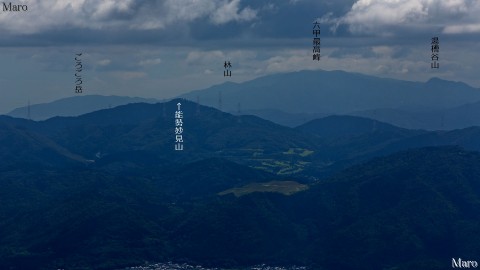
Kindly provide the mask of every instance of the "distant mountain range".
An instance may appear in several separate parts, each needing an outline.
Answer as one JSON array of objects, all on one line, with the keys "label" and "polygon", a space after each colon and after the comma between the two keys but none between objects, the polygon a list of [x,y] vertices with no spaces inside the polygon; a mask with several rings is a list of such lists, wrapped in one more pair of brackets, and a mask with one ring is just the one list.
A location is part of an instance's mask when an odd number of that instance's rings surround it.
[{"label": "distant mountain range", "polygon": [[141,102],[146,103],[154,103],[159,102],[159,100],[134,97],[112,96],[90,95],[78,96],[61,99],[49,103],[39,104],[32,104],[29,109],[28,106],[17,108],[6,114],[18,118],[29,118],[32,120],[43,120],[57,116],[77,116],[98,110],[110,108],[131,103],[137,103]]},{"label": "distant mountain range", "polygon": [[287,127],[295,127],[313,120],[325,117],[331,114],[319,113],[288,113],[283,111],[272,109],[261,109],[259,110],[244,110],[230,111],[229,113],[236,115],[254,115],[259,117]]},{"label": "distant mountain range", "polygon": [[[464,128],[472,126],[480,126],[480,118],[476,117],[480,111],[480,89],[471,87],[463,83],[449,81],[433,78],[426,82],[417,82],[388,79],[341,71],[302,71],[298,72],[271,75],[240,83],[229,82],[202,90],[198,90],[179,96],[193,101],[237,115],[255,115],[278,124],[290,127],[298,126],[312,120],[331,115],[352,115],[374,119],[408,129],[447,130]],[[155,103],[159,100],[127,97],[91,95],[67,98],[49,103],[30,105],[30,114],[27,107],[18,108],[7,114],[14,117],[27,118],[34,120],[43,120],[56,116],[76,116],[125,104],[142,102]]]},{"label": "distant mountain range", "polygon": [[[396,109],[376,109],[361,111],[350,112],[344,115],[360,116],[366,118],[373,119],[400,127],[410,129],[439,130],[449,130],[465,128],[473,126],[480,126],[480,102],[474,102],[461,105],[456,107],[445,109],[420,110]],[[298,126],[315,119],[322,118],[330,114],[310,113],[288,113],[277,110],[266,110],[234,111],[230,113],[237,114],[250,114],[258,116],[262,118],[285,126],[294,127]]]},{"label": "distant mountain range", "polygon": [[296,72],[266,76],[239,84],[230,82],[204,89],[191,92],[180,96],[191,100],[198,100],[203,104],[218,108],[220,99],[222,110],[238,114],[253,114],[279,124],[294,127],[315,119],[329,115],[355,115],[374,119],[411,129],[442,130],[455,129],[480,125],[480,119],[475,117],[480,110],[480,89],[471,87],[464,83],[433,78],[426,82],[417,82],[388,79],[341,71],[302,71]]},{"label": "distant mountain range", "polygon": [[355,112],[349,114],[369,118],[389,123],[401,127],[412,129],[441,130],[448,130],[464,128],[472,126],[480,126],[480,102],[474,102],[465,104],[452,108],[442,110],[420,111],[411,111],[392,109],[380,109]]},{"label": "distant mountain range", "polygon": [[241,83],[226,83],[201,90],[195,91],[179,96],[194,101],[198,100],[203,104],[214,107],[218,107],[220,97],[222,110],[229,111],[237,111],[239,107],[244,111],[259,110],[277,110],[290,113],[346,114],[352,112],[383,108],[387,109],[430,110],[451,108],[480,100],[480,89],[471,87],[464,83],[433,78],[426,82],[419,82],[396,80],[340,71],[301,71],[297,72],[270,75]]},{"label": "distant mountain range", "polygon": [[387,133],[393,137],[398,137],[398,133],[413,134],[416,132],[414,131],[400,128],[386,123],[371,119],[359,117],[334,115],[310,121],[296,128],[297,129],[319,135],[323,139],[354,138],[366,135],[370,135],[377,132]]}]

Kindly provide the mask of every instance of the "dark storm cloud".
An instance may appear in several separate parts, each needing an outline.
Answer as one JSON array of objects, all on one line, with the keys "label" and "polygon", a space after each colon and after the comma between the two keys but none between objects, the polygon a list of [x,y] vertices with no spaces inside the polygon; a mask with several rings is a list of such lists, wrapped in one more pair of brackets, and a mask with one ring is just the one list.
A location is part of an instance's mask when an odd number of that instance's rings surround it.
[{"label": "dark storm cloud", "polygon": [[[203,1],[179,0],[118,0],[46,1],[30,2],[30,12],[20,17],[6,16],[0,17],[0,22],[7,22],[0,26],[4,33],[0,40],[0,46],[38,46],[124,44],[153,44],[178,46],[179,45],[189,46],[194,42],[206,42],[207,47],[211,40],[235,40],[246,39],[258,44],[273,45],[268,40],[308,38],[313,20],[329,13],[340,16],[349,9],[353,1],[312,1],[302,0],[298,1],[286,0],[279,1],[225,0]],[[327,37],[333,34],[325,30],[322,34]],[[34,24],[26,23],[35,20]],[[343,33],[337,31],[336,36]]]}]

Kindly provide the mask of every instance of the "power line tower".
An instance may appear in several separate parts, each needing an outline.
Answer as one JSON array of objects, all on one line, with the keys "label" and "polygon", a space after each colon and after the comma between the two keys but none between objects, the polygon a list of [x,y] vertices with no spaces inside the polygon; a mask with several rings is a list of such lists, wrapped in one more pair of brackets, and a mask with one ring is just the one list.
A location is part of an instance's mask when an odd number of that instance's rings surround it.
[{"label": "power line tower", "polygon": [[444,129],[445,119],[445,114],[443,110],[441,117],[441,129]]},{"label": "power line tower", "polygon": [[197,94],[196,101],[197,105],[196,106],[196,115],[198,116],[200,113],[200,98]]},{"label": "power line tower", "polygon": [[218,102],[218,108],[221,112],[222,108],[222,93],[223,92],[219,91]]},{"label": "power line tower", "polygon": [[162,107],[163,117],[165,120],[166,116],[166,103],[165,99],[162,99]]},{"label": "power line tower", "polygon": [[237,104],[237,123],[242,123],[241,112],[241,104],[239,101]]},{"label": "power line tower", "polygon": [[27,119],[30,120],[31,120],[31,109],[30,102],[28,99],[27,112]]}]

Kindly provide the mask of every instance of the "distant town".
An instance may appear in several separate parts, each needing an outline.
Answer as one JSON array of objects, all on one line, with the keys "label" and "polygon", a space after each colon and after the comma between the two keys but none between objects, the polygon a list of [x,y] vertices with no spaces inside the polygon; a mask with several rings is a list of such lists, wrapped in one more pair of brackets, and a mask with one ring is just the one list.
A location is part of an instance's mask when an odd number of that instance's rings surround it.
[{"label": "distant town", "polygon": [[[122,270],[228,270],[221,268],[208,268],[200,266],[194,266],[186,264],[178,264],[170,262],[166,263],[158,263],[145,266],[130,267]],[[296,266],[288,267],[284,267],[261,265],[257,265],[248,268],[236,269],[227,269],[230,270],[308,270],[308,267],[300,267]]]}]

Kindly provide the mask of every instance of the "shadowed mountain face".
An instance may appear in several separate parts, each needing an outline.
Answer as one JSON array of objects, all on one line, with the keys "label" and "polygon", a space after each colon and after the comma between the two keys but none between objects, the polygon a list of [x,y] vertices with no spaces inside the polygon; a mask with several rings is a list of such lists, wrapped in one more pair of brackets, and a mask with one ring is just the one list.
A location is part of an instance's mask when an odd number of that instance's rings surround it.
[{"label": "shadowed mountain face", "polygon": [[[121,156],[124,160],[109,165],[110,169],[122,170],[126,167],[132,167],[139,160],[155,159],[183,162],[183,163],[211,157],[221,157],[249,166],[263,169],[268,172],[286,175],[303,170],[309,164],[308,157],[320,142],[299,131],[272,123],[254,116],[235,116],[187,101],[178,99],[164,104],[131,104],[87,114],[79,117],[57,117],[41,122],[26,121],[3,117],[2,121],[17,124],[51,139],[60,145],[89,160],[94,160],[93,168],[101,165],[103,159],[115,159]],[[184,113],[184,151],[175,151],[174,114],[178,102],[182,102],[182,109]]]},{"label": "shadowed mountain face", "polygon": [[[296,129],[317,135],[322,142],[326,145],[324,150],[316,154],[328,153],[335,160],[340,160],[375,155],[379,155],[379,152],[388,153],[395,152],[390,150],[393,144],[402,145],[403,141],[410,140],[415,141],[418,136],[429,133],[421,130],[410,130],[397,127],[374,120],[363,118],[348,116],[330,116],[325,118],[314,120],[298,127]],[[410,148],[406,145],[403,149],[395,149],[395,151]]]},{"label": "shadowed mountain face", "polygon": [[[185,163],[213,157],[225,158],[238,163],[282,176],[297,176],[309,181],[322,178],[349,166],[376,156],[384,155],[407,149],[426,146],[459,145],[471,150],[480,150],[480,135],[479,128],[474,128],[444,132],[430,132],[419,130],[409,130],[376,121],[363,118],[347,116],[333,116],[312,121],[294,129],[278,125],[254,116],[236,116],[180,99],[166,103],[152,104],[139,103],[126,105],[87,114],[77,117],[55,117],[45,121],[37,122],[0,116],[0,122],[9,127],[5,132],[19,132],[28,136],[18,136],[15,140],[34,138],[44,144],[41,149],[58,154],[62,161],[50,162],[51,166],[74,163],[78,166],[103,167],[120,172],[142,167],[150,167],[167,161]],[[184,151],[175,151],[174,114],[178,102],[182,103],[182,109],[184,113]],[[22,149],[15,148],[15,144],[5,136],[3,156],[5,163],[15,159]],[[32,159],[48,162],[49,158],[40,151],[27,151]]]},{"label": "shadowed mountain face", "polygon": [[72,166],[89,163],[84,158],[71,152],[67,149],[59,145],[50,139],[40,134],[31,131],[21,126],[17,126],[4,122],[0,122],[0,161],[1,159],[0,169],[28,167],[35,167],[40,168]]},{"label": "shadowed mountain face", "polygon": [[[176,100],[161,104],[133,104],[87,114],[76,118],[53,118],[46,121],[33,124],[31,128],[46,135],[63,145],[68,146],[75,152],[94,160],[98,156],[107,156],[115,153],[129,151],[147,151],[154,152],[164,158],[183,161],[195,160],[201,158],[216,156],[246,157],[258,152],[258,155],[277,155],[291,148],[302,148],[306,149],[315,147],[316,142],[307,136],[292,129],[277,125],[254,116],[235,116],[187,101],[181,100]],[[175,136],[174,129],[175,125],[174,114],[178,102],[182,103],[181,107],[184,114],[183,125],[184,151],[174,151]]]},{"label": "shadowed mountain face", "polygon": [[400,128],[387,124],[373,120],[362,118],[347,116],[333,116],[315,120],[295,128],[318,135],[324,147],[311,156],[313,160],[331,161],[327,166],[323,166],[317,163],[304,171],[307,175],[311,174],[319,176],[326,175],[330,175],[331,173],[377,156],[382,156],[404,150],[430,146],[436,146],[457,145],[471,150],[480,151],[479,136],[480,128],[476,127],[450,131],[437,131],[411,130]]},{"label": "shadowed mountain face", "polygon": [[149,172],[142,168],[118,173],[109,170],[79,169],[12,171],[0,171],[0,196],[2,200],[0,207],[0,231],[9,233],[2,233],[0,237],[0,264],[7,269],[49,269],[57,267],[72,269],[116,269],[115,267],[137,264],[146,260],[161,260],[172,256],[175,235],[170,232],[183,218],[183,213],[216,197],[218,192],[252,182],[260,182],[272,180],[273,175],[219,159],[208,159],[182,166],[161,164]]},{"label": "shadowed mountain face", "polygon": [[[220,252],[218,258],[229,258],[221,248],[223,239],[230,236],[222,235],[223,229],[235,232],[245,230],[245,223],[252,222],[246,217],[255,216],[256,226],[268,224],[267,233],[252,238],[261,239],[252,246],[240,241],[238,246],[247,245],[244,250],[240,249],[233,255],[236,260],[260,256],[281,262],[292,257],[295,262],[304,260],[316,263],[316,269],[445,269],[450,267],[450,260],[444,259],[459,256],[474,258],[479,251],[478,236],[467,238],[477,234],[480,197],[480,169],[476,166],[480,161],[479,154],[448,147],[444,148],[431,148],[405,152],[372,161],[348,170],[327,181],[314,185],[308,190],[288,198],[276,196],[249,196],[223,207],[208,208],[219,210],[204,216],[208,219],[198,224],[194,218],[182,232],[187,232],[188,239],[196,239],[193,250],[188,250],[189,255],[205,259],[213,253]],[[209,248],[203,252],[201,247],[205,240],[198,232],[210,231]],[[228,228],[217,227],[221,218],[228,219]],[[264,254],[264,250],[273,250],[275,254]],[[234,211],[237,215],[232,217],[228,214]],[[248,205],[247,210],[238,205]]]},{"label": "shadowed mountain face", "polygon": [[[312,201],[316,198],[321,198],[326,212],[333,216],[332,223],[335,233],[326,237],[331,244],[325,257],[332,269],[339,269],[335,265],[342,269],[387,269],[398,267],[398,269],[445,269],[450,267],[450,261],[445,259],[460,256],[473,258],[480,248],[477,235],[469,240],[467,235],[472,235],[478,230],[480,197],[480,168],[476,166],[480,160],[480,155],[475,152],[467,152],[455,147],[443,148],[427,148],[399,153],[354,167],[336,176],[332,180],[311,188],[306,194],[303,202]],[[370,252],[381,246],[382,251]],[[372,262],[370,268],[364,262]]]},{"label": "shadowed mountain face", "polygon": [[[254,167],[265,166],[272,172],[297,170],[302,164],[295,165],[297,161],[304,158],[295,153],[287,154],[292,149],[301,149],[301,153],[312,153],[318,142],[309,136],[293,129],[277,125],[254,116],[235,116],[207,107],[183,100],[176,100],[162,104],[131,104],[87,114],[77,117],[55,117],[45,121],[37,122],[3,116],[0,121],[11,126],[17,126],[33,134],[47,138],[56,144],[85,159],[96,161],[89,167],[108,166],[119,170],[144,164],[150,165],[163,160],[176,161],[183,163],[213,157],[221,157]],[[182,110],[184,114],[184,151],[175,151],[174,113],[178,102],[182,103]],[[278,160],[283,160],[283,162],[274,163]]]}]

